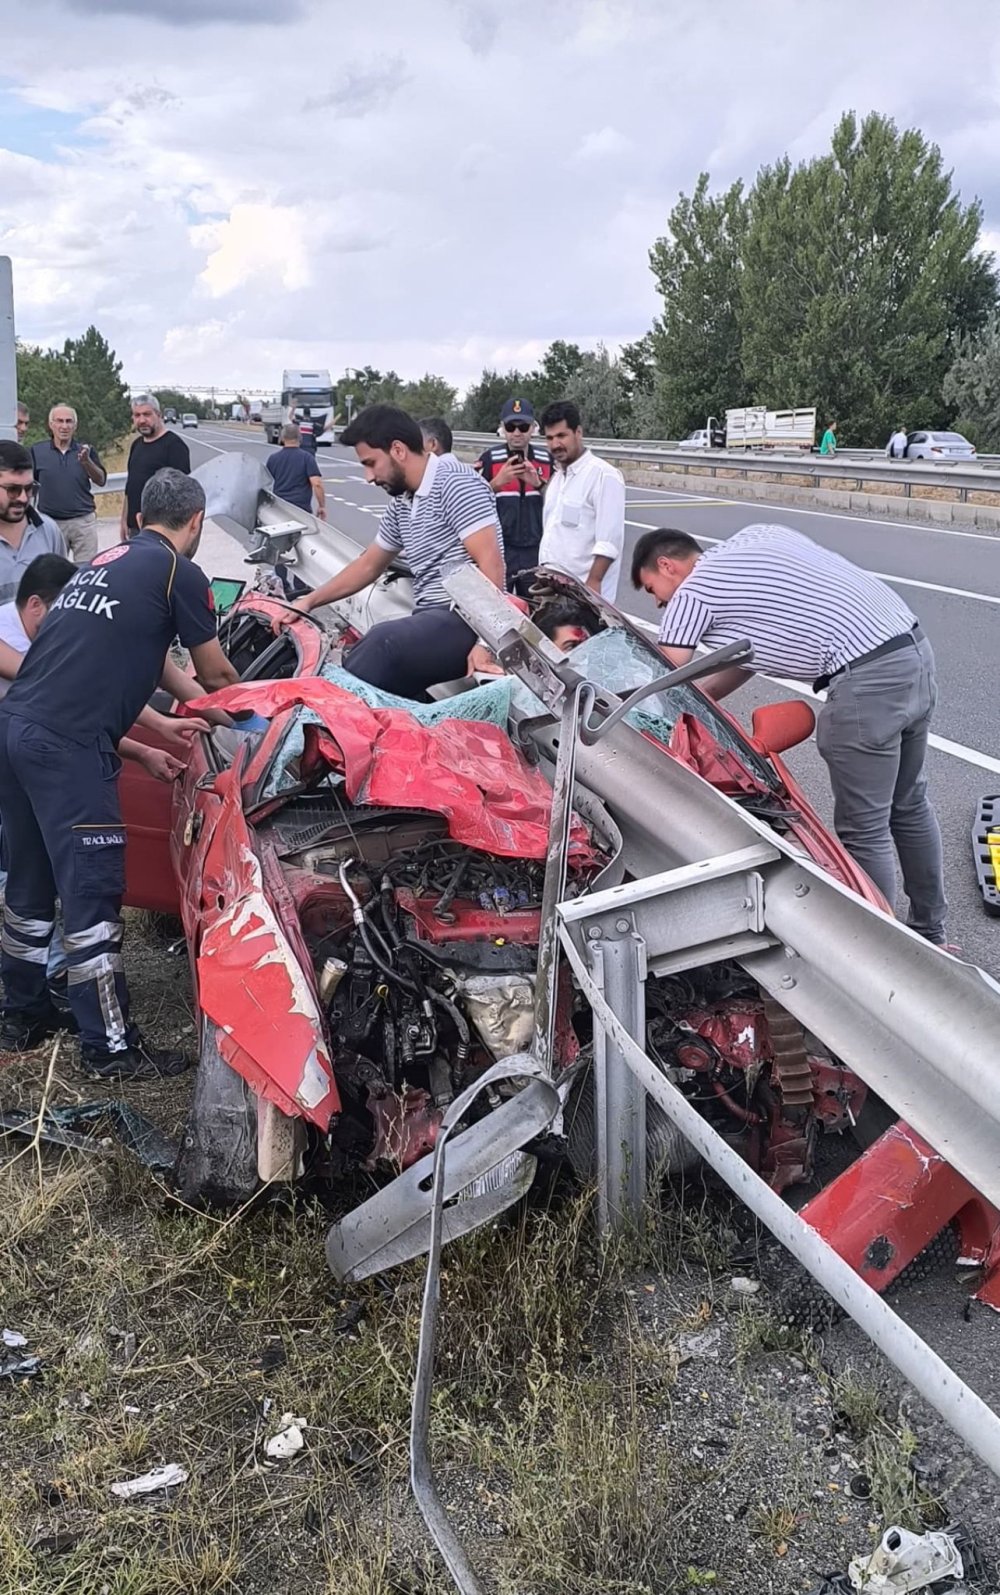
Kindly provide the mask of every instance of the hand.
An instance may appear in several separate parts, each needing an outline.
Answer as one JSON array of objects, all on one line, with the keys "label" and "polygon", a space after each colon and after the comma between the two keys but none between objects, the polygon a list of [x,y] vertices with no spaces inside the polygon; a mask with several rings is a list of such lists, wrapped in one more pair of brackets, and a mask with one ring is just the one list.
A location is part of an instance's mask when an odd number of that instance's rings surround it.
[{"label": "hand", "polygon": [[78,445],[77,449],[78,457],[81,463],[86,463],[89,459],[91,451],[89,444],[82,443]]},{"label": "hand", "polygon": [[470,652],[467,662],[467,674],[471,676],[477,673],[495,675],[500,675],[504,673],[502,666],[487,648],[481,644],[476,644]]},{"label": "hand", "polygon": [[184,773],[184,763],[168,751],[151,748],[147,748],[142,762],[149,773],[156,779],[170,783],[176,780]]},{"label": "hand", "polygon": [[290,609],[308,615],[311,611],[310,595],[306,594],[292,601],[283,612],[279,612],[272,620],[271,629],[276,637],[292,623],[292,618],[286,610]]},{"label": "hand", "polygon": [[195,736],[204,733],[209,733],[211,729],[208,720],[200,717],[162,716],[163,724],[159,729],[164,740],[174,743],[177,750],[183,751],[186,755],[190,753],[190,746]]},{"label": "hand", "polygon": [[316,512],[316,518],[323,521],[326,521],[327,515],[325,506],[320,506]]},{"label": "hand", "polygon": [[523,469],[520,474],[520,479],[528,486],[536,490],[541,485],[541,478],[537,469],[532,461],[525,459]]},{"label": "hand", "polygon": [[495,491],[504,487],[511,483],[519,480],[521,475],[522,463],[519,456],[514,455],[509,458],[491,480],[490,485]]}]

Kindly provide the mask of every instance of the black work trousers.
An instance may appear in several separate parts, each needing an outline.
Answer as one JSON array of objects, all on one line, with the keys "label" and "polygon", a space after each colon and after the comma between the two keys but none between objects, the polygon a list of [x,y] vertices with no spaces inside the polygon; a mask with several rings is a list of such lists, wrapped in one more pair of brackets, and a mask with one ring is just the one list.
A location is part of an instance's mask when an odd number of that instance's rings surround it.
[{"label": "black work trousers", "polygon": [[475,634],[461,616],[446,606],[427,606],[402,619],[380,623],[373,627],[344,657],[344,666],[350,673],[376,687],[403,697],[421,700],[430,686],[465,677],[468,655],[477,640]]}]

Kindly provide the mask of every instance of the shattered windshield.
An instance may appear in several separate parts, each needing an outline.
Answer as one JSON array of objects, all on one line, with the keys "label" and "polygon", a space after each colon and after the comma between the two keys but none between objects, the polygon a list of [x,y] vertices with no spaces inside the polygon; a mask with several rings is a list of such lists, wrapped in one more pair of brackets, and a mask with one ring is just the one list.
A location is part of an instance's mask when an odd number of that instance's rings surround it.
[{"label": "shattered windshield", "polygon": [[[723,748],[735,755],[758,781],[775,791],[780,785],[774,770],[730,721],[707,697],[692,686],[684,684],[647,698],[627,716],[629,723],[668,745],[676,722],[686,713],[700,722]],[[593,636],[573,651],[572,664],[586,678],[622,697],[666,673],[668,667],[660,654],[640,639],[620,627],[612,627]]]}]

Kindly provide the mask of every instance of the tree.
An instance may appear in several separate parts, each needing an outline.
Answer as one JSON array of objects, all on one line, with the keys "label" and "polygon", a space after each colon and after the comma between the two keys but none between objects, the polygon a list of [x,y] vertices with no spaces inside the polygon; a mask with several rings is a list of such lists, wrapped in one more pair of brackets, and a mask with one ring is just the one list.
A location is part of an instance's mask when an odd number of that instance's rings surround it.
[{"label": "tree", "polygon": [[750,195],[739,298],[744,371],[755,401],[769,406],[816,405],[823,421],[839,420],[841,442],[870,444],[895,423],[930,426],[946,424],[950,416],[942,392],[956,337],[978,330],[998,297],[991,256],[975,254],[983,215],[978,200],[963,208],[939,153],[917,130],[898,131],[891,119],[872,113],[861,124],[848,112],[835,129],[830,153],[793,169],[787,157],[761,172]]},{"label": "tree", "polygon": [[428,373],[417,381],[406,383],[402,389],[397,402],[418,420],[435,416],[450,420],[453,414],[457,399],[457,390],[441,377]]},{"label": "tree", "polygon": [[964,334],[957,342],[956,354],[943,384],[943,397],[956,413],[955,425],[979,447],[992,451],[1000,450],[1000,313],[994,311],[979,334]]},{"label": "tree", "polygon": [[551,343],[543,356],[538,368],[524,379],[524,396],[528,396],[539,413],[548,403],[561,399],[575,398],[574,383],[585,357],[578,345],[558,339]]},{"label": "tree", "polygon": [[502,373],[492,369],[484,369],[478,382],[469,388],[464,398],[458,417],[458,423],[463,429],[482,432],[494,432],[498,426],[502,405],[509,397],[527,394],[527,382],[524,374],[515,369]]},{"label": "tree", "polygon": [[650,251],[650,264],[664,306],[650,336],[654,371],[645,388],[647,400],[654,395],[662,435],[678,437],[703,424],[709,415],[721,416],[727,408],[745,403],[740,306],[741,255],[746,231],[747,209],[740,181],[718,196],[708,194],[709,175],[702,172],[691,197],[681,194],[668,219],[668,234],[656,240]]},{"label": "tree", "polygon": [[626,381],[619,363],[611,358],[603,344],[599,344],[596,351],[584,354],[574,375],[570,393],[580,410],[584,433],[596,437],[612,437],[622,435],[622,423],[626,420],[629,408]]},{"label": "tree", "polygon": [[72,401],[79,412],[79,435],[99,448],[106,448],[129,431],[131,420],[130,400],[128,390],[121,377],[122,365],[103,336],[92,324],[79,340],[66,340],[62,354],[74,375],[78,398]]}]

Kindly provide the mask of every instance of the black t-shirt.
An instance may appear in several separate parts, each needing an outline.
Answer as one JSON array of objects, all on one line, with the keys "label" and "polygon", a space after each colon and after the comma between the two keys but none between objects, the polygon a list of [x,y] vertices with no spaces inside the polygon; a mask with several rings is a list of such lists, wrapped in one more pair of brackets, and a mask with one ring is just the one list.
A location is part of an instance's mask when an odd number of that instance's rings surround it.
[{"label": "black t-shirt", "polygon": [[166,430],[156,439],[148,443],[141,437],[136,438],[130,449],[126,480],[127,526],[133,531],[138,528],[138,517],[143,489],[149,479],[159,470],[165,467],[173,467],[188,475],[191,469],[189,449],[185,441],[175,433]]},{"label": "black t-shirt", "polygon": [[176,553],[168,539],[155,530],[142,530],[130,540],[100,552],[89,566],[79,568],[55,600],[0,708],[86,746],[106,734],[115,744],[127,733],[158,684],[168,649],[175,636],[190,649],[216,636],[216,623],[207,576],[194,562]]},{"label": "black t-shirt", "polygon": [[301,447],[283,447],[271,454],[266,463],[274,483],[274,492],[280,498],[296,506],[312,511],[312,491],[310,479],[321,475],[315,456]]}]

